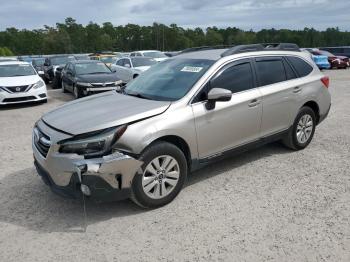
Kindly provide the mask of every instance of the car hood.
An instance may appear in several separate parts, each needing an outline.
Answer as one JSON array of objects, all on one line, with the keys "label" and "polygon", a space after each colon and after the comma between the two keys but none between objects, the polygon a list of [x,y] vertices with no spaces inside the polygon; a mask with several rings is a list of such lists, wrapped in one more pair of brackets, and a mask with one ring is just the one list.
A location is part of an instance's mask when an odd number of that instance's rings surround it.
[{"label": "car hood", "polygon": [[7,77],[0,77],[0,86],[10,86],[8,87],[15,86],[21,86],[33,84],[39,81],[40,79],[38,75],[31,75],[29,76],[25,76]]},{"label": "car hood", "polygon": [[164,112],[168,109],[170,102],[157,101],[142,99],[117,93],[114,91],[103,93],[72,101],[44,115],[42,119],[45,123],[59,130],[75,135],[101,130],[107,128],[129,123],[160,114]]},{"label": "car hood", "polygon": [[92,74],[80,75],[77,77],[79,82],[80,81],[91,83],[99,83],[114,82],[120,80],[116,73],[110,73],[104,74],[106,73],[103,73],[99,74]]}]

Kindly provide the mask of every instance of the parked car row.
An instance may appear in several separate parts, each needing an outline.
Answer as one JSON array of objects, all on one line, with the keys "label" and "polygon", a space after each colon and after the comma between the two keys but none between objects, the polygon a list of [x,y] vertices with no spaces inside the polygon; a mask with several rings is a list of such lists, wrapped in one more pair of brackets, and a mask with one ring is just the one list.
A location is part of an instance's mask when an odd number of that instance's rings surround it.
[{"label": "parked car row", "polygon": [[[114,52],[108,51],[91,54],[67,54],[40,56],[32,56],[4,57],[0,58],[1,62],[20,60],[31,64],[38,74],[46,83],[52,83],[52,88],[62,88],[62,92],[73,92],[75,99],[98,92],[106,91],[120,88],[137,77],[142,74],[157,63],[178,55],[183,52],[162,52],[155,50],[141,50],[128,53]],[[341,69],[347,69],[350,65],[350,59],[344,55],[349,55],[350,47],[325,47],[321,49],[311,48],[302,49],[304,52],[308,52],[316,64],[321,69],[330,69],[334,68]],[[87,72],[79,72],[84,67]],[[88,61],[95,61],[95,63],[88,63]],[[336,52],[335,55],[329,51]],[[27,86],[27,83],[22,84]]]},{"label": "parked car row", "polygon": [[303,50],[310,53],[313,59],[320,69],[334,69],[332,68],[341,69],[345,69],[349,67],[350,67],[350,61],[349,57],[345,56],[338,56],[333,54],[328,51],[323,50],[315,48],[307,48],[303,49]]}]

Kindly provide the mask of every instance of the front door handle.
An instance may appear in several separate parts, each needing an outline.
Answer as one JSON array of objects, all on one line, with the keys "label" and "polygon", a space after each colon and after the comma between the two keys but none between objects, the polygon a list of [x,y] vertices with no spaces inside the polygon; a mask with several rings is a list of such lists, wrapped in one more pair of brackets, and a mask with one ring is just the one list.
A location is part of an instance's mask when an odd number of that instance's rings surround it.
[{"label": "front door handle", "polygon": [[301,87],[295,87],[293,91],[294,93],[298,93],[301,92],[302,88],[301,90]]},{"label": "front door handle", "polygon": [[254,107],[258,105],[259,103],[260,105],[260,100],[256,99],[253,99],[251,102],[250,100],[249,107]]}]

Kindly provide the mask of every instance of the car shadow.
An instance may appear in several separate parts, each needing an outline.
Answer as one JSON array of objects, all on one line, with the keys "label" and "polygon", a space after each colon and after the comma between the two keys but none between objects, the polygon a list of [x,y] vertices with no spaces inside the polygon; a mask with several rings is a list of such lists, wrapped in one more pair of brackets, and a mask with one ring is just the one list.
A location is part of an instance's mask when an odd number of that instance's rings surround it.
[{"label": "car shadow", "polygon": [[[87,200],[85,202],[86,206],[86,218],[84,211],[84,203],[83,199],[75,200],[65,199],[52,193],[48,187],[41,180],[34,168],[28,168],[8,175],[0,180],[0,192],[1,196],[0,209],[0,221],[5,223],[12,224],[40,232],[70,232],[83,233],[89,225],[108,220],[112,218],[130,216],[136,215],[143,212],[149,212],[149,210],[140,208],[129,200],[119,202],[105,203],[97,203]],[[186,185],[188,187],[209,178],[250,163],[253,161],[276,154],[282,154],[290,152],[279,144],[274,143],[246,153],[214,163],[189,175]]]}]

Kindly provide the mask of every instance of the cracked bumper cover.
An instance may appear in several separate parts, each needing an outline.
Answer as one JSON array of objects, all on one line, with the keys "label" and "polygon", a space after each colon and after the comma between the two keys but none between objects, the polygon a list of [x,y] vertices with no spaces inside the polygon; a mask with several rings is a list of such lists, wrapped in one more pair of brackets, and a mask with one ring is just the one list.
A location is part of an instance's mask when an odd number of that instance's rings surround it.
[{"label": "cracked bumper cover", "polygon": [[135,175],[140,169],[142,162],[130,156],[120,152],[116,152],[110,155],[99,158],[91,159],[85,159],[81,156],[73,154],[62,154],[55,150],[55,147],[51,148],[46,157],[42,156],[33,142],[32,144],[34,156],[34,162],[39,175],[41,176],[45,183],[51,187],[52,191],[66,197],[75,198],[81,195],[80,186],[82,184],[87,185],[90,189],[91,193],[90,198],[99,201],[111,201],[124,199],[129,197],[131,188],[132,181]]}]

